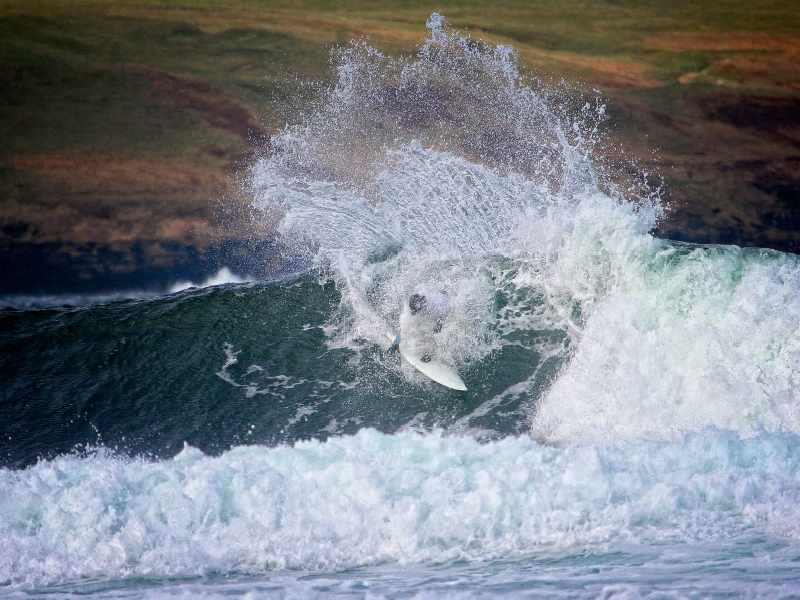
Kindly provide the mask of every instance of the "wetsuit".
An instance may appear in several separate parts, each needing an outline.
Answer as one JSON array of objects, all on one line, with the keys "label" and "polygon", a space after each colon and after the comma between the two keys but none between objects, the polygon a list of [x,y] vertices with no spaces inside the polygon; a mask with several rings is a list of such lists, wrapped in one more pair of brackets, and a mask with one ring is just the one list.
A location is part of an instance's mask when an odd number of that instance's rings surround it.
[{"label": "wetsuit", "polygon": [[[440,333],[447,317],[452,310],[449,298],[444,294],[434,291],[427,291],[422,293],[416,293],[411,296],[408,303],[408,309],[412,318],[425,328],[425,321],[432,323],[432,330],[434,334]],[[436,347],[436,342],[433,338],[431,351],[422,356],[421,361],[426,362],[431,361]],[[399,333],[389,351],[390,353],[398,351],[402,335]]]}]

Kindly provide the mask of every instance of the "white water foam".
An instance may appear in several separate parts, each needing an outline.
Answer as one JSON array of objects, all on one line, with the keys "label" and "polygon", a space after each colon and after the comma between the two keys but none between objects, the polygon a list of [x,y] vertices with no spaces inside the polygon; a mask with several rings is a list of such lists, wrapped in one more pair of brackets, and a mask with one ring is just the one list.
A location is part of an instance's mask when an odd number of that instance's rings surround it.
[{"label": "white water foam", "polygon": [[213,573],[265,573],[282,569],[329,570],[386,563],[429,564],[521,557],[578,547],[606,551],[624,543],[677,543],[707,541],[745,534],[795,540],[800,536],[800,511],[795,500],[800,490],[800,438],[790,435],[761,436],[744,441],[731,433],[711,429],[676,443],[636,442],[605,447],[575,446],[561,449],[539,445],[526,436],[481,444],[469,438],[407,432],[389,436],[367,429],[354,436],[299,443],[292,447],[240,447],[214,458],[188,447],[173,460],[150,462],[102,456],[83,458],[66,456],[20,471],[0,470],[0,581],[15,586],[99,578],[192,576]]},{"label": "white water foam", "polygon": [[608,293],[598,295],[570,362],[539,407],[534,420],[534,432],[546,439],[565,443],[590,442],[606,443],[621,438],[674,439],[712,424],[750,436],[765,431],[800,431],[800,267],[796,257],[767,251],[746,251],[735,247],[684,248],[651,241],[649,252],[616,253],[617,268],[595,279],[600,263],[583,260],[584,280],[613,282]]}]

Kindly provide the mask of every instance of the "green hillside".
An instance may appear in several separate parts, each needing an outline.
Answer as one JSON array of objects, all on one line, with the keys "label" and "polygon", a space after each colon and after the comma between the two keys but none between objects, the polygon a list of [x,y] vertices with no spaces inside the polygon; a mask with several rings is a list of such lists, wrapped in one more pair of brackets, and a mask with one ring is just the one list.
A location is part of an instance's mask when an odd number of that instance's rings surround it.
[{"label": "green hillside", "polygon": [[638,1],[485,2],[165,1],[4,0],[0,2],[0,252],[17,252],[25,245],[49,244],[75,254],[107,247],[123,254],[135,244],[146,260],[169,261],[187,245],[201,249],[237,232],[222,222],[215,207],[223,195],[236,202],[232,177],[271,132],[297,117],[304,101],[314,96],[313,82],[326,81],[330,48],[366,36],[386,52],[412,52],[425,35],[425,20],[437,10],[455,27],[487,42],[513,44],[523,65],[546,85],[564,79],[577,90],[601,89],[610,109],[608,155],[621,161],[630,156],[664,177],[672,210],[660,233],[692,241],[740,243],[800,251],[800,12],[795,1],[670,2]]}]

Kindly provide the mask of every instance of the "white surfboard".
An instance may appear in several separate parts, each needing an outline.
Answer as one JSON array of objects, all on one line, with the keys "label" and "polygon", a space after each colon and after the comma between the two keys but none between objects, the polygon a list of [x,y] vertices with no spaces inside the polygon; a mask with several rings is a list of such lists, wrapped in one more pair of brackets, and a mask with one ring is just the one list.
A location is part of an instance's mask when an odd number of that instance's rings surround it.
[{"label": "white surfboard", "polygon": [[399,345],[399,350],[402,357],[419,371],[437,383],[454,390],[465,391],[468,389],[456,371],[451,367],[434,359],[428,362],[424,362],[420,359],[423,355],[402,340]]}]

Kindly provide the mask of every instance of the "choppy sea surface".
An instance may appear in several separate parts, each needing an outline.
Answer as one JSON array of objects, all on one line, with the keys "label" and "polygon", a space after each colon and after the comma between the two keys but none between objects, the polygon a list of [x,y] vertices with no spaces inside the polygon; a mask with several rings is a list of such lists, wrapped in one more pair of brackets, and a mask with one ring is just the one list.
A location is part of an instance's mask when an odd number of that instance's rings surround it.
[{"label": "choppy sea surface", "polygon": [[[250,220],[265,231],[278,230],[287,258],[282,278],[265,282],[225,270],[198,287],[179,281],[169,294],[9,298],[0,314],[0,596],[130,598],[494,598],[800,598],[800,265],[798,257],[769,250],[675,243],[650,234],[662,213],[658,189],[634,165],[625,180],[594,153],[604,115],[601,97],[578,102],[563,90],[545,90],[518,70],[512,48],[487,46],[449,30],[438,15],[431,16],[429,36],[413,56],[389,57],[359,41],[332,56],[336,80],[310,108],[302,123],[286,127],[241,179],[253,199]],[[429,289],[447,295],[453,308],[436,340],[436,354],[460,372],[469,391],[451,391],[428,380],[388,350],[409,295]]]}]

